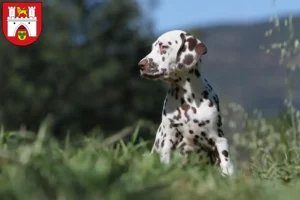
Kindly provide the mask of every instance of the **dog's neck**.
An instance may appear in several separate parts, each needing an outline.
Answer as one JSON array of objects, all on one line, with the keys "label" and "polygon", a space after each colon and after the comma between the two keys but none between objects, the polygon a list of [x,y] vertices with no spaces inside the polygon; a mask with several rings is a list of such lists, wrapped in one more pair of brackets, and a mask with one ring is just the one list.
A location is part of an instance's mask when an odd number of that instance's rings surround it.
[{"label": "dog's neck", "polygon": [[195,65],[190,71],[186,72],[182,72],[177,74],[177,79],[168,81],[171,87],[170,89],[174,88],[174,89],[178,88],[183,91],[187,94],[192,95],[192,93],[196,95],[200,95],[206,87],[205,82],[202,78],[200,67],[201,66]]},{"label": "dog's neck", "polygon": [[200,66],[196,65],[190,71],[186,72],[182,72],[177,74],[175,79],[166,80],[170,86],[167,96],[164,103],[164,110],[168,113],[172,113],[177,111],[178,107],[182,107],[187,108],[186,105],[188,105],[196,108],[200,106],[203,101],[203,98],[208,98],[208,93],[210,90],[209,85],[206,81],[206,79],[201,76]]}]

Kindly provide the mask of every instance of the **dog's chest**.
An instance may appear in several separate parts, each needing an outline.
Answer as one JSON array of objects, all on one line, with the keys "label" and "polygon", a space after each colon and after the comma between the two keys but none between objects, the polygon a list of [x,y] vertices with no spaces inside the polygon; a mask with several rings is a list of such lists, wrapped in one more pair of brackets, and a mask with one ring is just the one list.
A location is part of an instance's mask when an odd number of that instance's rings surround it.
[{"label": "dog's chest", "polygon": [[190,94],[178,91],[177,97],[176,94],[172,94],[172,90],[167,96],[164,106],[163,123],[165,126],[170,128],[170,134],[175,134],[175,137],[173,137],[176,141],[176,143],[183,143],[191,148],[204,146],[207,147],[213,145],[213,141],[211,139],[215,133],[213,130],[215,130],[218,117],[218,113],[216,105],[210,97],[192,93]]}]

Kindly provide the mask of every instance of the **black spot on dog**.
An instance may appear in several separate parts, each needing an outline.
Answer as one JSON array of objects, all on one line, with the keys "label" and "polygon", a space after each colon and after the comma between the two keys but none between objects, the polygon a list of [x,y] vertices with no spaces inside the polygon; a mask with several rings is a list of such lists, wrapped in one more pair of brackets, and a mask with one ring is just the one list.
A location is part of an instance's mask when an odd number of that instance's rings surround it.
[{"label": "black spot on dog", "polygon": [[155,143],[156,148],[159,148],[159,139],[157,139]]},{"label": "black spot on dog", "polygon": [[190,82],[190,78],[187,78],[187,81]]},{"label": "black spot on dog", "polygon": [[189,130],[189,133],[192,134],[194,133],[193,130]]},{"label": "black spot on dog", "polygon": [[162,140],[161,145],[162,148],[164,145],[165,140]]},{"label": "black spot on dog", "polygon": [[205,125],[205,121],[204,123],[203,121],[199,123],[198,126],[201,127]]},{"label": "black spot on dog", "polygon": [[194,119],[193,121],[194,123],[198,123],[200,122],[196,119]]},{"label": "black spot on dog", "polygon": [[195,100],[195,95],[196,94],[192,93],[192,96]]},{"label": "black spot on dog", "polygon": [[163,63],[165,61],[165,57],[163,55],[162,59]]},{"label": "black spot on dog", "polygon": [[206,137],[206,133],[202,131],[201,134],[203,137]]},{"label": "black spot on dog", "polygon": [[202,92],[203,97],[206,99],[207,99],[209,94],[208,91],[207,92],[206,90]]},{"label": "black spot on dog", "polygon": [[222,120],[220,115],[218,115],[218,119],[217,124],[218,127],[222,126]]},{"label": "black spot on dog", "polygon": [[208,143],[212,146],[216,145],[215,144],[215,142],[211,137],[208,141]]},{"label": "black spot on dog", "polygon": [[183,105],[185,102],[184,98],[182,96],[181,98],[181,104]]},{"label": "black spot on dog", "polygon": [[213,104],[212,100],[209,100],[209,107],[213,107],[214,104]]},{"label": "black spot on dog", "polygon": [[198,77],[202,76],[201,75],[198,69],[195,70],[195,75]]},{"label": "black spot on dog", "polygon": [[229,154],[227,150],[223,150],[222,153],[226,158],[230,155]]},{"label": "black spot on dog", "polygon": [[222,130],[220,129],[218,129],[218,136],[220,137],[224,137],[224,134]]},{"label": "black spot on dog", "polygon": [[163,114],[166,116],[166,110],[164,108]]}]

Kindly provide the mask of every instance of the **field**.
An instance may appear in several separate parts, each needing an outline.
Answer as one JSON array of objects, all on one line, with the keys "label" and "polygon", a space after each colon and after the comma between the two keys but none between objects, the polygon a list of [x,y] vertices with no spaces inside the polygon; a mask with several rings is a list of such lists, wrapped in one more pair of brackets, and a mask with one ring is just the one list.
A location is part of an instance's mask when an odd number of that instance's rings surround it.
[{"label": "field", "polygon": [[[245,200],[262,199],[266,200],[289,199],[299,199],[300,191],[300,150],[294,146],[293,134],[288,134],[292,127],[287,124],[284,117],[279,121],[268,122],[260,118],[247,119],[247,124],[252,127],[251,131],[234,135],[232,143],[232,154],[234,155],[237,172],[234,177],[222,177],[216,167],[208,167],[196,161],[193,156],[188,160],[183,160],[175,156],[171,164],[166,166],[159,163],[158,157],[149,155],[151,142],[140,139],[139,134],[140,129],[143,124],[137,124],[129,134],[129,138],[123,141],[114,136],[103,140],[96,132],[84,137],[68,135],[66,139],[59,142],[52,137],[49,120],[45,120],[37,134],[25,131],[7,132],[2,127],[1,134],[0,199],[40,200],[47,199],[69,200],[80,199],[215,199],[234,199]],[[239,150],[243,149],[244,155],[249,155],[248,159],[239,159]],[[297,121],[299,128],[300,121],[298,117]]]}]

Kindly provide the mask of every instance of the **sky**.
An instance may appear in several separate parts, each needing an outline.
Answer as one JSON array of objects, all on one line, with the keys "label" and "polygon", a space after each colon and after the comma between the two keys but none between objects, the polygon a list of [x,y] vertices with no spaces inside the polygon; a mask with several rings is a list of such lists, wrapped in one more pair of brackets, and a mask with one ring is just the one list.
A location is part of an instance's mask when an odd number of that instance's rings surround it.
[{"label": "sky", "polygon": [[197,25],[200,27],[238,23],[253,23],[261,21],[266,21],[271,17],[277,14],[280,15],[291,14],[296,15],[296,14],[300,15],[300,0],[204,0],[156,0],[158,3],[157,7],[153,8],[146,3],[153,0],[139,0],[145,10],[145,14],[155,22],[154,26],[156,34],[172,29],[178,29]]}]

